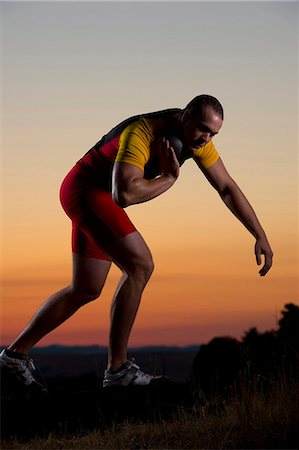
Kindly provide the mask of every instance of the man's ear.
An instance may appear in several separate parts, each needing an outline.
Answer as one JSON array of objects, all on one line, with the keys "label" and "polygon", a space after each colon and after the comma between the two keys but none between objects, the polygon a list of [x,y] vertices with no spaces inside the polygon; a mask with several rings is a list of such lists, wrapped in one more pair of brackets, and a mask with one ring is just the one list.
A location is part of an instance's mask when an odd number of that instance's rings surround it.
[{"label": "man's ear", "polygon": [[188,120],[190,117],[190,111],[189,109],[185,109],[182,114],[182,122],[184,122],[188,121]]}]

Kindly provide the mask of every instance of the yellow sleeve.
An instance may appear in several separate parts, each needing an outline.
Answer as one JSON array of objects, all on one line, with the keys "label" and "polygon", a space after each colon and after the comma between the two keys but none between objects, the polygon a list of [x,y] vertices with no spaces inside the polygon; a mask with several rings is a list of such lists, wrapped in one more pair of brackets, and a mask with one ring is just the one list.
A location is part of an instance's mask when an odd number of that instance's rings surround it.
[{"label": "yellow sleeve", "polygon": [[212,141],[211,141],[205,145],[197,150],[196,151],[194,155],[196,160],[205,168],[207,168],[211,166],[219,159],[219,155]]},{"label": "yellow sleeve", "polygon": [[120,137],[119,146],[118,152],[115,161],[118,162],[126,162],[134,165],[138,167],[143,170],[145,165],[148,161],[150,157],[150,145],[154,138],[152,131],[148,125],[146,120],[140,120],[128,126],[122,133]]}]

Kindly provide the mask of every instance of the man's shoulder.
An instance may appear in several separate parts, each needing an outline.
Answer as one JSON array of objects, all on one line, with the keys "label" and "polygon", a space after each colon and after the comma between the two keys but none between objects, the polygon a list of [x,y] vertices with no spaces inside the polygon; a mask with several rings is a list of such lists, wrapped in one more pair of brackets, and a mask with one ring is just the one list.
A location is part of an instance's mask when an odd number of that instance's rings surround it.
[{"label": "man's shoulder", "polygon": [[173,109],[168,109],[151,113],[146,114],[142,116],[136,125],[142,128],[153,135],[159,134],[166,127],[168,127],[170,118],[175,114],[181,111],[180,109],[176,108],[177,109],[171,108]]},{"label": "man's shoulder", "polygon": [[103,142],[105,143],[125,133],[126,134],[130,132],[134,129],[136,131],[141,130],[141,132],[146,133],[155,134],[155,130],[160,128],[163,124],[165,120],[172,115],[182,110],[178,108],[170,108],[168,109],[162,110],[146,113],[142,113],[137,115],[131,116],[124,120],[119,123],[106,134],[103,138]]}]

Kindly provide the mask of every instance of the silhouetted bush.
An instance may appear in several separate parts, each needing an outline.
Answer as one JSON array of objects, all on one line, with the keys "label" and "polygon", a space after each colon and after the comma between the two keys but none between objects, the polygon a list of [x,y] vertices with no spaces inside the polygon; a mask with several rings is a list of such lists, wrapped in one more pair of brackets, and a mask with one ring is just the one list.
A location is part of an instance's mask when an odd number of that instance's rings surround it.
[{"label": "silhouetted bush", "polygon": [[216,337],[210,341],[207,345],[202,345],[195,358],[193,365],[193,380],[195,387],[200,389],[207,395],[218,393],[224,394],[228,386],[232,384],[236,378],[241,368],[241,344],[236,339],[229,337]]},{"label": "silhouetted bush", "polygon": [[281,369],[281,346],[277,334],[273,331],[268,331],[260,334],[256,328],[253,328],[246,332],[242,340],[243,365],[246,365],[249,375],[258,375],[263,377],[267,377]]},{"label": "silhouetted bush", "polygon": [[278,334],[279,338],[286,343],[287,343],[290,349],[298,354],[299,350],[298,328],[299,322],[299,307],[294,304],[290,303],[285,305],[284,309],[282,312],[282,317],[279,321],[279,325]]},{"label": "silhouetted bush", "polygon": [[299,307],[291,303],[285,305],[285,309],[281,312],[282,316],[278,323],[278,329],[259,333],[256,327],[249,329],[240,341],[231,337],[216,337],[207,344],[201,346],[194,360],[191,381],[194,392],[200,392],[207,396],[218,394],[222,395],[231,392],[231,388],[240,390],[244,384],[271,388],[275,379],[282,377],[287,380],[298,380],[299,368],[299,344],[298,337],[299,315]]}]

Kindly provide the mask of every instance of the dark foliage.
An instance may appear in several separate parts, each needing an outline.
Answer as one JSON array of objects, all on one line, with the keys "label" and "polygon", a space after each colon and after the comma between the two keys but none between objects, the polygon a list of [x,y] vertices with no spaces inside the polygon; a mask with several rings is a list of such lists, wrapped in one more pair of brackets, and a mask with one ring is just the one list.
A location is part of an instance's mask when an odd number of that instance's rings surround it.
[{"label": "dark foliage", "polygon": [[289,379],[297,379],[299,372],[299,343],[298,339],[299,309],[297,305],[289,303],[285,305],[277,330],[267,331],[260,334],[257,329],[253,328],[246,332],[241,341],[228,337],[220,337],[212,339],[208,344],[201,346],[194,360],[191,381],[194,392],[200,392],[206,396],[231,392],[232,387],[236,388],[247,381],[258,380],[266,386],[268,381],[283,375]]},{"label": "dark foliage", "polygon": [[207,345],[202,345],[195,358],[193,366],[193,379],[199,381],[201,388],[206,394],[219,393],[224,394],[226,390],[227,386],[231,385],[236,378],[241,368],[241,353],[240,349],[241,345],[236,339],[229,337],[213,338]]}]

